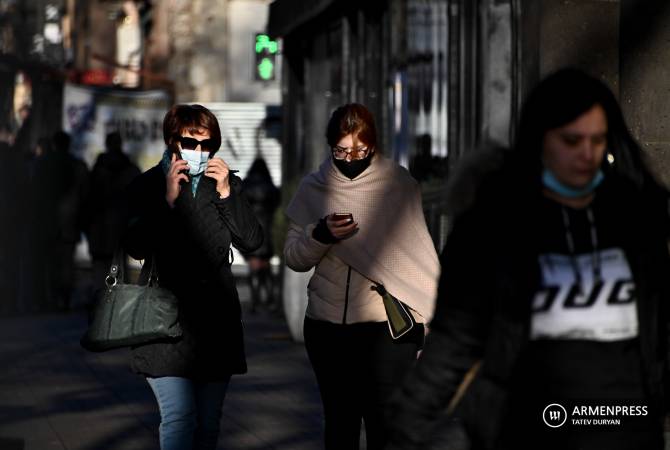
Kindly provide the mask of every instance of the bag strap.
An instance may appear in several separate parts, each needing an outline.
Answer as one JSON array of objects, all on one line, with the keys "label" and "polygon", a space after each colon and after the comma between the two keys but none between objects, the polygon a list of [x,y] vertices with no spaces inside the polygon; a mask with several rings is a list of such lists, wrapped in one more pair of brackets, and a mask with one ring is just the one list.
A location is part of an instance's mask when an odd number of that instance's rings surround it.
[{"label": "bag strap", "polygon": [[456,391],[454,395],[450,401],[447,407],[447,414],[452,414],[460,402],[467,391],[467,390],[476,376],[481,366],[482,360],[477,360],[466,373]]},{"label": "bag strap", "polygon": [[125,283],[125,253],[122,247],[118,246],[115,251],[113,255],[112,262],[107,276],[105,279],[105,283],[108,289],[110,289],[119,283]]},{"label": "bag strap", "polygon": [[372,285],[369,289],[375,291],[382,297],[383,297],[383,295],[387,293],[387,292],[384,286],[381,282],[376,281],[366,275],[359,272],[361,276],[362,276],[369,281]]},{"label": "bag strap", "polygon": [[142,266],[138,281],[138,284],[151,286],[152,285],[158,285],[159,281],[159,277],[158,266],[156,259],[157,259],[153,253],[146,257]]},{"label": "bag strap", "polygon": [[[127,258],[126,253],[121,246],[118,246],[114,253],[111,266],[105,281],[107,288],[110,289],[119,283],[123,284],[126,283],[126,262]],[[146,258],[139,275],[138,285],[149,285],[158,284],[159,280],[158,271],[155,255],[152,253]]]}]

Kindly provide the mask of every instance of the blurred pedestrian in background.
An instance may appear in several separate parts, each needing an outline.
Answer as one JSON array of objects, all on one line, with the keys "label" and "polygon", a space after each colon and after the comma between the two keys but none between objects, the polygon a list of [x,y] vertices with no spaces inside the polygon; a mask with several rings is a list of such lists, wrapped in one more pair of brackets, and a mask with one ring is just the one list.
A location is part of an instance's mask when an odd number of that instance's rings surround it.
[{"label": "blurred pedestrian in background", "polygon": [[87,198],[89,185],[89,172],[85,163],[70,153],[70,135],[60,130],[53,135],[48,152],[36,159],[32,193],[34,202],[33,215],[36,224],[35,235],[39,257],[35,274],[37,286],[44,285],[39,278],[44,277],[46,289],[36,294],[45,308],[49,310],[60,309],[69,309],[74,284],[74,248],[81,238],[85,220],[85,203]]},{"label": "blurred pedestrian in background", "polygon": [[33,117],[30,105],[24,104],[19,108],[17,120],[14,121],[15,125],[14,140],[13,144],[18,153],[27,158],[28,158],[33,149],[31,136],[34,131],[33,128]]},{"label": "blurred pedestrian in background", "polygon": [[124,191],[133,179],[141,173],[139,169],[123,151],[122,139],[120,133],[116,131],[106,135],[105,143],[106,151],[98,156],[91,173],[91,181],[87,204],[87,232],[89,251],[92,261],[92,281],[94,289],[103,288],[104,280],[109,270],[114,252],[118,245],[126,223],[126,218]]},{"label": "blurred pedestrian in background", "polygon": [[25,161],[23,157],[12,144],[14,139],[9,127],[5,125],[0,125],[0,163],[4,170],[4,175],[0,179],[0,315],[6,315],[16,313],[18,309],[19,279],[19,270],[21,262],[22,249],[20,245],[23,231],[25,227],[26,187],[26,179],[27,171]]},{"label": "blurred pedestrian in background", "polygon": [[[457,215],[442,258],[442,272],[435,315],[423,354],[395,400],[390,416],[395,424],[388,449],[463,448],[486,449],[663,449],[664,387],[667,382],[667,337],[670,263],[667,246],[668,225],[667,192],[656,183],[644,163],[641,150],[630,135],[614,95],[601,81],[574,69],[563,69],[546,78],[531,92],[525,104],[512,151],[505,155],[501,168],[490,173],[479,184],[474,203]],[[574,406],[635,406],[639,416],[617,416],[622,426],[580,426],[572,424]],[[451,401],[457,421],[449,421],[444,412]],[[549,414],[545,408],[556,402],[566,409]],[[457,395],[457,389],[464,378],[468,380]],[[588,414],[584,419],[602,419]]]},{"label": "blurred pedestrian in background", "polygon": [[275,311],[278,307],[272,270],[270,260],[274,253],[274,244],[272,238],[272,229],[274,214],[279,205],[280,197],[280,191],[274,184],[266,163],[262,157],[258,156],[252,164],[242,184],[244,194],[261,225],[263,229],[263,244],[256,250],[250,253],[245,253],[244,257],[249,267],[249,281],[251,293],[251,313],[255,312],[260,305],[265,305],[269,311]]},{"label": "blurred pedestrian in background", "polygon": [[[286,264],[295,271],[315,270],[308,287],[308,303],[304,325],[305,345],[318,382],[325,414],[325,449],[359,449],[361,418],[365,422],[367,450],[381,449],[386,441],[390,428],[383,420],[383,415],[392,392],[412,365],[423,342],[424,324],[432,315],[439,268],[437,254],[427,229],[422,209],[420,187],[404,168],[379,154],[374,117],[364,105],[347,103],[334,111],[327,126],[326,137],[330,152],[317,171],[304,178],[287,209],[290,224],[284,250]],[[380,283],[394,296],[406,303],[418,324],[410,332],[395,340],[390,335],[386,312],[381,297],[370,288]]]},{"label": "blurred pedestrian in background", "polygon": [[49,151],[50,143],[49,138],[47,137],[43,137],[39,139],[38,139],[37,143],[32,152],[31,151],[33,158],[37,158],[43,155]]},{"label": "blurred pedestrian in background", "polygon": [[[24,219],[20,235],[21,254],[19,284],[19,307],[22,312],[34,312],[41,309],[51,308],[55,305],[47,300],[46,263],[44,246],[45,240],[43,225],[37,222],[47,215],[35,207],[26,207],[24,213]],[[24,194],[28,205],[37,205],[41,195],[37,190],[36,173],[38,164],[42,161],[44,155],[50,153],[52,146],[52,140],[50,136],[44,136],[39,138],[35,147],[25,157],[26,169],[25,173]]]},{"label": "blurred pedestrian in background", "polygon": [[35,309],[33,294],[34,290],[32,272],[26,270],[29,266],[35,249],[33,229],[35,225],[31,218],[33,201],[31,180],[35,160],[31,150],[31,134],[33,130],[33,121],[29,104],[23,104],[12,119],[13,126],[3,125],[6,141],[9,145],[1,158],[6,171],[2,181],[8,184],[0,196],[5,196],[4,204],[7,209],[0,213],[0,221],[4,221],[8,227],[4,229],[3,238],[7,243],[0,246],[6,250],[5,255],[13,255],[6,261],[7,265],[2,270],[9,285],[0,289],[4,293],[4,299],[9,308],[7,312],[28,312]]},{"label": "blurred pedestrian in background", "polygon": [[29,153],[28,158],[32,165],[34,166],[36,160],[44,155],[50,151],[51,145],[51,139],[48,137],[42,137],[38,139],[36,144],[33,148],[31,152]]},{"label": "blurred pedestrian in background", "polygon": [[155,395],[161,413],[160,444],[163,450],[216,449],[222,405],[231,375],[246,372],[240,302],[231,270],[231,244],[243,252],[253,251],[261,245],[263,237],[261,227],[241,192],[242,181],[232,174],[227,163],[215,155],[221,144],[220,126],[212,112],[200,105],[176,105],[169,110],[163,121],[163,135],[167,148],[162,159],[157,165],[134,180],[128,189],[130,220],[124,243],[125,250],[135,259],[154,258],[161,286],[172,291],[179,300],[179,319],[184,335],[176,341],[141,345],[132,350],[132,369],[145,376]]}]

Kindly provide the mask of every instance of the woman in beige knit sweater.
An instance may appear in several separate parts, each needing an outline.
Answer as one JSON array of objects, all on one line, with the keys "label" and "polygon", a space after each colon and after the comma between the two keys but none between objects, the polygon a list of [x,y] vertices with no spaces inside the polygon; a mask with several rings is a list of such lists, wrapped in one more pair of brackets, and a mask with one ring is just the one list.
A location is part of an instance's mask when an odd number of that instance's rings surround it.
[{"label": "woman in beige knit sweater", "polygon": [[[376,130],[372,114],[362,104],[347,104],[335,110],[328,124],[326,138],[331,151],[318,170],[303,179],[286,212],[291,221],[284,249],[286,264],[295,271],[315,270],[308,286],[309,299],[304,326],[305,345],[320,389],[325,414],[325,448],[341,450],[358,449],[361,419],[365,422],[368,450],[382,449],[386,441],[387,428],[383,420],[384,410],[391,394],[412,364],[423,342],[424,325],[432,316],[439,265],[435,249],[426,227],[418,184],[404,168],[379,154],[376,144]],[[406,305],[417,325],[400,337],[391,335],[382,298],[372,287],[379,285]]]}]

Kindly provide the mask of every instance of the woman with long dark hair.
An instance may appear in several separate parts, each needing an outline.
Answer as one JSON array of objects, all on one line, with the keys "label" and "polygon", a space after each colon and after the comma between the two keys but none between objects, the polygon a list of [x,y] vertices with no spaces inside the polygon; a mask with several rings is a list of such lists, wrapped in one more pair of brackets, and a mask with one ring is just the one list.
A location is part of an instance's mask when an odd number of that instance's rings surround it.
[{"label": "woman with long dark hair", "polygon": [[423,355],[395,400],[390,415],[396,424],[389,449],[421,449],[444,445],[489,449],[662,449],[667,355],[667,336],[670,263],[667,246],[667,194],[647,171],[640,149],[630,135],[613,94],[601,81],[574,69],[563,69],[547,77],[533,90],[525,103],[514,148],[505,156],[503,165],[479,183],[474,203],[457,215],[442,257],[442,271],[435,314]]}]

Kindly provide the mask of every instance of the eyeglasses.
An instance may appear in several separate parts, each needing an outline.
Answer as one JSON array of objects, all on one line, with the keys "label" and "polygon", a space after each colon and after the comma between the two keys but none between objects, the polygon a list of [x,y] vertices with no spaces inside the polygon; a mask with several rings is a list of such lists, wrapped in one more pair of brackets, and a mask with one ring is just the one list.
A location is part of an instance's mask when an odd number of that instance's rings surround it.
[{"label": "eyeglasses", "polygon": [[330,149],[335,159],[340,160],[344,160],[348,154],[351,154],[353,160],[359,160],[364,158],[367,156],[369,149],[368,147],[360,147],[355,149],[351,148],[344,148],[339,146],[335,146]]},{"label": "eyeglasses", "polygon": [[180,143],[183,150],[195,150],[200,144],[202,151],[209,151],[214,150],[214,140],[210,138],[202,140],[198,140],[194,138],[177,135],[175,138]]}]

